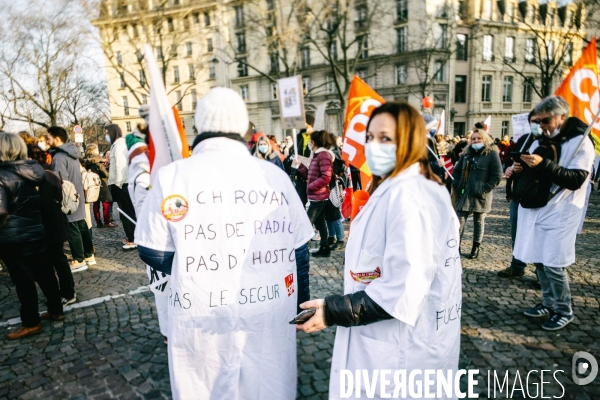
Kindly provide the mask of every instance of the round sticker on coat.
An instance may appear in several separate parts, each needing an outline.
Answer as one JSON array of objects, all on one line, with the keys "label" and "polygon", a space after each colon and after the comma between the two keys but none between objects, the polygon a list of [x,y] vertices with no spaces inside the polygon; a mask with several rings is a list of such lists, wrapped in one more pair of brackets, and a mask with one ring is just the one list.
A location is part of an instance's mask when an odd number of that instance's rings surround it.
[{"label": "round sticker on coat", "polygon": [[176,195],[171,195],[164,199],[162,204],[161,209],[163,215],[167,220],[172,222],[176,222],[180,221],[184,219],[188,212],[188,202],[183,196],[175,194]]}]

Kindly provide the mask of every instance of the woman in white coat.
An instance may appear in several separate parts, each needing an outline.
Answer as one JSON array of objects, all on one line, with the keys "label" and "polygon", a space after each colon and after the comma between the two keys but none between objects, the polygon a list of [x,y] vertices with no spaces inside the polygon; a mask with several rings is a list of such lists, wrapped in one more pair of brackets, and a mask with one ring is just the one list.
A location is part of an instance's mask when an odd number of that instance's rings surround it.
[{"label": "woman in white coat", "polygon": [[[447,191],[430,169],[426,149],[427,138],[423,119],[415,109],[406,103],[387,103],[374,110],[368,125],[365,150],[368,165],[374,175],[372,196],[353,222],[346,251],[344,279],[345,295],[332,295],[302,304],[300,308],[317,308],[316,313],[310,320],[298,327],[309,333],[321,330],[328,326],[337,326],[330,381],[329,399],[346,398],[382,398],[393,392],[395,376],[405,376],[404,394],[411,398],[410,375],[430,392],[436,392],[438,375],[424,377],[425,370],[441,370],[452,385],[458,367],[462,295],[460,255],[458,249],[458,222]],[[363,369],[360,384],[348,377]],[[391,375],[385,377],[374,375],[374,370],[390,370]],[[363,377],[364,372],[375,386],[367,389]],[[438,398],[454,398],[454,386],[447,397],[442,393]],[[446,376],[449,369],[452,376]]]}]

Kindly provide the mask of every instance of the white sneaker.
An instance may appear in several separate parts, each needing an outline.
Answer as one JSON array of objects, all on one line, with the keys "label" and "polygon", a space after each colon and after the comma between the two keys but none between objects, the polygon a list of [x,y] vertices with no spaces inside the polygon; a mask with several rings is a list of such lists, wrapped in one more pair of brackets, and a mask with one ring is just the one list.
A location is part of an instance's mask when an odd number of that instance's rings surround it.
[{"label": "white sneaker", "polygon": [[89,266],[96,265],[97,263],[95,259],[94,255],[93,255],[89,257],[84,259],[84,262]]},{"label": "white sneaker", "polygon": [[137,244],[134,244],[136,243],[126,241],[124,245],[121,247],[125,250],[133,249],[137,248]]},{"label": "white sneaker", "polygon": [[85,261],[81,262],[81,263],[75,260],[74,260],[70,262],[70,266],[71,270],[72,273],[79,272],[89,269]]},{"label": "white sneaker", "polygon": [[75,294],[72,299],[61,298],[61,300],[63,307],[64,307],[71,304],[75,303],[77,301],[76,296]]},{"label": "white sneaker", "polygon": [[313,241],[320,241],[320,236],[319,232],[315,232],[315,233],[312,239],[310,240]]}]

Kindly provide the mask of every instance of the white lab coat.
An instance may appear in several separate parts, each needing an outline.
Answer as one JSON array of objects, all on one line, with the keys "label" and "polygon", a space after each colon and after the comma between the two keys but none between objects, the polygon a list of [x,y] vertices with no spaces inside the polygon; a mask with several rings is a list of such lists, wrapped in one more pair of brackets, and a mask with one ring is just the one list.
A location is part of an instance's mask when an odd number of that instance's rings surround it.
[{"label": "white lab coat", "polygon": [[[345,294],[365,290],[372,299],[394,318],[364,326],[337,329],[330,378],[330,399],[340,399],[340,370],[368,370],[371,378],[374,369],[407,370],[406,377],[414,369],[436,369],[457,371],[460,346],[460,327],[462,299],[461,280],[462,270],[458,248],[459,240],[458,220],[452,207],[449,195],[445,187],[426,179],[420,172],[420,165],[414,164],[396,177],[387,179],[378,187],[352,224],[345,257],[346,262],[344,276]],[[380,398],[379,381],[374,398]],[[393,392],[393,378],[387,392]],[[361,398],[365,398],[363,382]],[[431,387],[435,393],[437,383]]]},{"label": "white lab coat", "polygon": [[136,230],[136,244],[156,250],[175,252],[170,282],[169,305],[169,364],[172,394],[175,399],[294,399],[296,394],[296,330],[288,322],[295,316],[297,304],[295,249],[305,244],[313,235],[312,226],[289,178],[282,170],[267,161],[252,157],[244,144],[225,138],[212,138],[197,144],[192,157],[165,166],[159,171],[142,209]]},{"label": "white lab coat", "polygon": [[[580,224],[585,203],[587,187],[589,183],[589,176],[578,190],[573,191],[564,189],[551,199],[546,206],[534,209],[527,209],[519,206],[517,232],[513,254],[515,258],[527,263],[541,263],[546,266],[553,267],[567,267],[575,262],[575,244],[577,230]],[[595,151],[592,142],[586,139],[583,145],[566,168],[591,171],[594,160]],[[581,136],[573,138],[562,144],[559,164],[564,167],[581,140]],[[530,149],[531,153],[537,148],[539,142],[535,142]],[[555,189],[557,185],[553,185],[551,190]]]},{"label": "white lab coat", "polygon": [[[143,204],[149,191],[150,183],[150,168],[148,156],[143,152],[132,159],[129,164],[127,173],[128,179],[128,191],[137,216],[140,215]],[[168,294],[170,290],[169,275],[154,270],[146,265],[150,290],[155,294],[155,303],[159,324],[159,328],[162,335],[166,337],[168,334]],[[130,155],[138,148],[147,145],[144,143],[136,143],[130,149],[127,154],[127,160],[129,161]]]}]

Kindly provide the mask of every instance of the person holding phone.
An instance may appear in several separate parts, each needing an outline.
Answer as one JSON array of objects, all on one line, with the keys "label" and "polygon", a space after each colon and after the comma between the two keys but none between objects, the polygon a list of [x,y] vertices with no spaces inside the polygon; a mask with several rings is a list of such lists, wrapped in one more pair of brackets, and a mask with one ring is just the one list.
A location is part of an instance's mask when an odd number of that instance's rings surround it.
[{"label": "person holding phone", "polygon": [[[460,342],[461,275],[462,271],[458,250],[459,226],[446,189],[430,169],[427,153],[427,138],[423,119],[416,109],[404,102],[385,104],[375,109],[368,124],[365,150],[367,163],[374,175],[370,199],[353,221],[345,255],[344,295],[336,294],[301,304],[302,309],[316,308],[313,317],[297,327],[308,333],[317,332],[329,326],[337,326],[328,397],[337,399],[349,388],[341,387],[340,374],[342,370],[366,370],[371,378],[374,370],[391,370],[422,369],[457,370]],[[379,380],[375,385],[375,398],[381,397]]]}]

